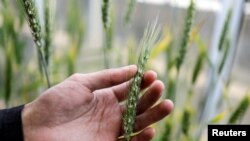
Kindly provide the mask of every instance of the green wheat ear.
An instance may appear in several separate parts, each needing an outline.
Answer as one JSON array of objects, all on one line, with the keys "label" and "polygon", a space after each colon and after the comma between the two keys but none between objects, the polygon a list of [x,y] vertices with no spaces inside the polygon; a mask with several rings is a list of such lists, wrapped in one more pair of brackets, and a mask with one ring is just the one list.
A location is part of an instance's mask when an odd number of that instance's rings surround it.
[{"label": "green wheat ear", "polygon": [[195,84],[197,80],[198,76],[200,73],[204,64],[204,61],[206,58],[205,59],[206,55],[204,52],[201,52],[198,57],[195,65],[192,77],[192,84]]},{"label": "green wheat ear", "polygon": [[127,9],[126,7],[125,15],[124,20],[125,18],[125,23],[128,24],[131,20],[132,14],[135,8],[136,2],[136,0],[129,0],[127,4]]},{"label": "green wheat ear", "polygon": [[192,26],[194,20],[195,6],[194,2],[195,1],[191,0],[191,2],[189,6],[187,11],[187,15],[185,19],[185,24],[183,33],[181,42],[179,51],[179,55],[176,59],[177,70],[179,71],[185,57],[187,51],[188,41],[189,43],[190,34]]},{"label": "green wheat ear", "polygon": [[191,117],[192,113],[191,112],[187,107],[184,111],[182,118],[182,125],[181,123],[182,129],[181,128],[182,132],[182,133],[186,135],[187,137],[188,133],[191,123]]},{"label": "green wheat ear", "polygon": [[249,106],[250,101],[250,97],[248,96],[246,96],[240,103],[236,109],[230,117],[228,122],[231,124],[234,124],[241,119],[242,119],[246,112]]},{"label": "green wheat ear", "polygon": [[136,74],[133,78],[131,86],[129,92],[128,96],[128,100],[126,102],[126,111],[124,115],[123,115],[124,135],[126,141],[130,141],[131,137],[132,132],[133,134],[133,129],[135,121],[136,111],[136,107],[140,92],[140,87],[144,73],[145,67],[150,55],[151,50],[153,46],[155,46],[156,43],[160,33],[160,29],[157,25],[157,21],[156,21],[152,24],[148,25],[148,27],[147,27],[140,45],[141,49],[140,54],[138,60],[137,67],[138,69]]},{"label": "green wheat ear", "polygon": [[35,44],[38,45],[36,46],[40,48],[42,47],[42,43],[41,28],[40,23],[38,17],[37,9],[33,0],[22,0],[22,4],[24,8],[26,16],[27,16],[27,20],[32,32],[32,34],[34,38]]},{"label": "green wheat ear", "polygon": [[168,120],[165,124],[163,133],[160,138],[159,141],[170,141],[171,137],[171,132],[172,134],[173,128],[172,122],[169,118]]},{"label": "green wheat ear", "polygon": [[110,26],[110,0],[102,0],[102,16],[103,26],[105,30],[108,30]]},{"label": "green wheat ear", "polygon": [[44,56],[43,49],[42,41],[41,28],[40,22],[38,17],[37,8],[33,0],[20,0],[21,5],[22,5],[25,12],[26,18],[28,22],[29,26],[31,30],[32,36],[33,34],[34,41],[37,47],[38,55],[39,59],[39,63],[40,63],[43,69],[44,74],[46,78],[48,87],[50,87],[50,83],[48,71],[47,64]]}]

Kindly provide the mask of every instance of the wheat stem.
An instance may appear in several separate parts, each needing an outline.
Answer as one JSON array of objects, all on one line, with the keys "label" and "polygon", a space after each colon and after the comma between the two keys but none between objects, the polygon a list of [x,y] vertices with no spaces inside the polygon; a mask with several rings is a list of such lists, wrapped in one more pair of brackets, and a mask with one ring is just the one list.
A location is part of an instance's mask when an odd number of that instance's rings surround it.
[{"label": "wheat stem", "polygon": [[219,66],[218,73],[219,74],[221,74],[222,70],[223,70],[226,63],[226,59],[227,60],[230,48],[230,40],[228,39],[226,39],[226,42],[224,46],[225,46],[225,50],[223,56],[223,57]]},{"label": "wheat stem", "polygon": [[246,96],[239,104],[235,111],[233,112],[229,119],[228,123],[233,124],[235,123],[242,118],[243,118],[243,117],[245,114],[249,106],[250,102],[250,97],[248,96]]},{"label": "wheat stem", "polygon": [[232,10],[230,10],[227,15],[226,21],[225,21],[222,32],[220,38],[219,45],[218,49],[219,47],[219,51],[221,51],[224,46],[224,45],[226,41],[226,37],[228,33],[231,19],[232,15]]},{"label": "wheat stem", "polygon": [[205,57],[206,54],[203,52],[201,52],[198,57],[195,65],[192,77],[192,84],[194,85],[195,84],[200,73],[202,69],[206,55]]},{"label": "wheat stem", "polygon": [[51,40],[51,24],[50,17],[51,15],[50,11],[49,0],[44,0],[44,4],[45,8],[44,7],[45,11],[44,9],[45,14],[44,12],[45,20],[45,39],[44,37],[45,41],[44,47],[45,53],[45,58],[47,66],[49,63],[50,54]]}]

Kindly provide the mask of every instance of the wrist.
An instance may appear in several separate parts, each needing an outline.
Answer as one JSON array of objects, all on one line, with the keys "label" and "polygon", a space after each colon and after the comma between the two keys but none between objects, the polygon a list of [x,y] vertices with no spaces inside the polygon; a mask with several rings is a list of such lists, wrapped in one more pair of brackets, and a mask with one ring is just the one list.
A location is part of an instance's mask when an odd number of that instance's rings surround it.
[{"label": "wrist", "polygon": [[23,135],[24,141],[30,141],[31,135],[33,134],[32,127],[32,120],[30,114],[31,116],[30,112],[31,114],[31,104],[26,104],[23,109],[22,114],[22,119]]}]

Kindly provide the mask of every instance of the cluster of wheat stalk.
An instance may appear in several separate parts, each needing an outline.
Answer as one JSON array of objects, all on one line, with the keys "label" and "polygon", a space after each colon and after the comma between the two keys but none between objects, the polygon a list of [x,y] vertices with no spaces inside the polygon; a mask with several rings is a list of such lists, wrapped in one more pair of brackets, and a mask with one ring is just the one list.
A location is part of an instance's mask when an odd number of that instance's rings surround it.
[{"label": "cluster of wheat stalk", "polygon": [[[188,86],[187,91],[182,93],[181,97],[188,96],[184,101],[184,106],[176,110],[177,112],[168,117],[163,123],[157,141],[182,140],[183,138],[187,140],[194,140],[194,133],[199,123],[196,120],[197,116],[196,109],[190,106],[195,92],[195,87],[199,77],[204,68],[209,62],[207,47],[203,44],[201,37],[197,35],[193,40],[199,46],[197,58],[195,59],[194,66],[189,82],[190,84],[184,84]],[[163,53],[167,56],[165,61],[166,73],[164,76],[160,76],[167,86],[165,98],[169,98],[175,101],[178,90],[180,87],[178,84],[180,80],[178,78],[181,68],[184,64],[189,51],[189,47],[191,41],[196,9],[195,1],[191,0],[184,19],[184,24],[180,39],[175,39],[179,42],[177,52],[173,52],[172,40],[167,43],[164,37],[162,46],[159,52]],[[123,116],[123,122],[124,138],[129,141],[134,132],[133,129],[135,123],[136,109],[137,104],[141,91],[140,87],[145,69],[150,56],[152,47],[156,45],[160,32],[157,21],[148,25],[145,31],[139,47],[140,51],[137,60],[138,71],[132,80],[126,104],[126,110]],[[39,63],[43,69],[43,72],[46,78],[48,86],[50,86],[49,72],[48,69],[50,60],[52,60],[50,52],[52,42],[51,15],[49,0],[44,0],[44,27],[41,26],[35,1],[33,0],[19,0],[24,12],[30,28],[39,57]],[[3,0],[3,6],[0,8],[4,7],[7,12],[3,14],[8,18],[4,21],[4,28],[0,29],[0,46],[9,46],[4,50],[6,55],[5,70],[5,81],[6,92],[5,101],[9,101],[12,89],[13,79],[15,76],[13,72],[16,66],[13,64],[19,55],[13,55],[13,52],[21,53],[17,50],[22,47],[12,42],[11,38],[15,38],[18,36],[15,32],[13,19],[7,17],[9,10],[6,5],[9,1]],[[79,54],[81,45],[83,40],[84,30],[84,24],[81,18],[82,16],[80,2],[75,0],[68,2],[69,7],[68,12],[67,31],[72,42],[72,46],[66,54],[68,73],[70,75],[75,72],[75,68],[76,60]],[[102,14],[102,22],[104,31],[105,41],[103,51],[105,57],[104,62],[105,68],[109,68],[110,66],[108,57],[111,55],[114,32],[114,18],[112,14],[112,0],[102,0],[102,5],[100,11]],[[229,11],[226,18],[218,47],[221,57],[216,67],[219,76],[225,70],[225,66],[231,46],[231,42],[228,35],[230,30],[230,23],[232,16],[232,11]],[[226,119],[226,122],[232,124],[239,123],[247,111],[250,101],[249,94],[242,99],[235,109],[231,110],[227,117],[219,115],[215,116],[210,123],[217,123],[222,119]],[[135,9],[136,4],[136,0],[127,0],[124,16],[124,23],[131,23],[132,15]],[[177,68],[177,73],[172,74],[172,70],[176,71]],[[6,33],[10,33],[7,37]],[[3,30],[4,36],[1,33]],[[130,57],[135,57],[130,54]],[[16,59],[11,57],[16,56]]]}]

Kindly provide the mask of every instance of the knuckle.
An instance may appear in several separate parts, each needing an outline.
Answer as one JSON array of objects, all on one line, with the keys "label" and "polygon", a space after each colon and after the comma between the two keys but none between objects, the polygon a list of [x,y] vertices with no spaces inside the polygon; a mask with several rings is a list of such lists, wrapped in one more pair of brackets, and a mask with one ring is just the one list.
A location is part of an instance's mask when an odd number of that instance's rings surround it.
[{"label": "knuckle", "polygon": [[79,73],[75,73],[71,75],[70,78],[70,79],[75,81],[79,81],[79,80],[81,76],[81,74]]}]

